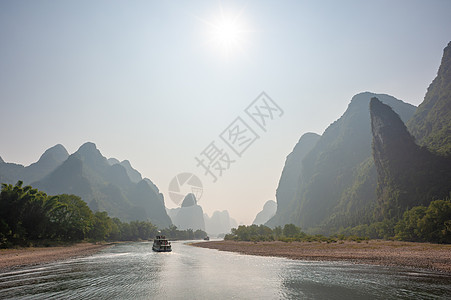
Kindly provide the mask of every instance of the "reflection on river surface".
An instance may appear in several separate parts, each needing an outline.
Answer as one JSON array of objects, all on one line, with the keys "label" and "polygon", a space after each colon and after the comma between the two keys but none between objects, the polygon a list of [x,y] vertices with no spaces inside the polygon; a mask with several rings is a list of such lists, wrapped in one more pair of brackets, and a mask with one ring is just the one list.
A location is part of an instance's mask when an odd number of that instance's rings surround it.
[{"label": "reflection on river surface", "polygon": [[138,243],[118,244],[92,256],[32,267],[0,274],[0,299],[16,298],[21,299],[152,299],[156,298],[171,299],[392,299],[427,299],[446,298],[451,296],[451,277],[438,273],[399,268],[349,264],[340,262],[312,262],[270,257],[249,256],[189,246],[181,242],[173,242],[173,253],[156,253],[151,250],[152,242]]}]

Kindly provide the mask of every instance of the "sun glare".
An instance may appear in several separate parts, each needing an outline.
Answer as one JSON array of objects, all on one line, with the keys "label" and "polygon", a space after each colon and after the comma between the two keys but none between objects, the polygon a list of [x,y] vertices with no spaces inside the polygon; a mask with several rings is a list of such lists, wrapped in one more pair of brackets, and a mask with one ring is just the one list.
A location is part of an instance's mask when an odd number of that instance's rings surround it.
[{"label": "sun glare", "polygon": [[235,15],[227,15],[221,12],[221,15],[213,19],[213,21],[206,22],[209,27],[209,43],[216,48],[224,56],[228,58],[239,51],[243,53],[249,31],[246,27],[241,17],[242,15],[242,11]]},{"label": "sun glare", "polygon": [[226,48],[230,48],[234,46],[239,42],[240,36],[240,29],[237,25],[233,20],[224,19],[219,22],[212,32],[212,38],[222,47]]}]

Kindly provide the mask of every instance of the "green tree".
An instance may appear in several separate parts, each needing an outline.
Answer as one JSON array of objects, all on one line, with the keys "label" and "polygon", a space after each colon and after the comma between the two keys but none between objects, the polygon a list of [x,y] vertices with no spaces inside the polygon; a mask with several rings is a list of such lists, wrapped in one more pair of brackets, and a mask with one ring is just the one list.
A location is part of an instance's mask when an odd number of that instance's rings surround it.
[{"label": "green tree", "polygon": [[276,226],[273,231],[276,238],[280,237],[282,235],[283,231],[281,226]]},{"label": "green tree", "polygon": [[300,234],[301,231],[299,227],[297,227],[293,224],[286,224],[283,229],[283,235],[286,237],[295,237]]},{"label": "green tree", "polygon": [[92,228],[94,220],[94,216],[92,212],[85,202],[80,197],[73,195],[62,194],[56,197],[58,202],[54,204],[52,209],[48,213],[55,238],[67,241],[73,241],[82,240],[85,238]]},{"label": "green tree", "polygon": [[5,244],[20,244],[27,245],[30,241],[47,237],[47,233],[46,229],[49,223],[47,212],[51,210],[56,202],[54,198],[50,198],[44,193],[32,188],[31,186],[22,187],[23,181],[18,181],[16,185],[6,184],[2,184],[0,195],[0,236],[2,243],[1,247]]},{"label": "green tree", "polygon": [[435,200],[437,201],[432,201],[426,210],[423,218],[418,221],[418,230],[425,241],[433,242],[438,243],[451,243],[451,232],[448,225],[451,218],[451,201],[441,200]]},{"label": "green tree", "polygon": [[423,241],[423,237],[419,229],[419,221],[425,216],[426,212],[426,207],[422,206],[417,206],[407,211],[403,214],[403,218],[396,224],[395,229],[395,237],[398,239],[408,241]]},{"label": "green tree", "polygon": [[90,232],[89,233],[89,237],[96,241],[98,241],[107,240],[110,236],[111,231],[112,233],[112,224],[113,222],[106,212],[96,212],[94,215],[94,219],[93,226]]},{"label": "green tree", "polygon": [[199,229],[195,231],[194,234],[194,239],[204,239],[207,235],[208,234],[204,231]]}]

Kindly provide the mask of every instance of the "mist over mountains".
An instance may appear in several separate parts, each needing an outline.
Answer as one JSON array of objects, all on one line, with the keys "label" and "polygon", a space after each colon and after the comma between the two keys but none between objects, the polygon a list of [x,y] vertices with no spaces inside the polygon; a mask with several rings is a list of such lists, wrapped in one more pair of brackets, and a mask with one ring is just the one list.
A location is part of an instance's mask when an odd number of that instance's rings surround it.
[{"label": "mist over mountains", "polygon": [[73,194],[82,198],[93,211],[105,211],[112,217],[116,217],[123,221],[149,220],[160,228],[166,228],[173,224],[180,229],[206,230],[210,235],[227,234],[233,226],[237,226],[236,221],[232,219],[227,211],[215,211],[211,218],[203,212],[202,207],[198,205],[194,195],[190,194],[186,195],[181,207],[166,210],[164,197],[155,184],[148,178],[143,178],[139,171],[133,168],[128,160],[120,161],[114,158],[105,158],[93,143],[87,142],[71,155],[67,151],[62,145],[57,145],[46,150],[39,160],[27,167],[12,163],[6,163],[0,157],[0,179],[1,183],[14,184],[19,180],[51,195],[64,194]]},{"label": "mist over mountains", "polygon": [[375,189],[376,183],[375,168],[372,159],[371,143],[372,139],[370,122],[369,103],[371,98],[376,96],[382,101],[391,105],[406,122],[415,112],[414,106],[388,95],[365,92],[354,96],[343,116],[329,126],[321,136],[309,133],[302,136],[292,153],[288,155],[276,195],[278,206],[277,213],[267,224],[271,226],[283,225],[287,223],[293,223],[303,228],[348,226],[353,225],[355,217],[368,216],[372,214],[372,206],[376,198]]},{"label": "mist over mountains", "polygon": [[63,145],[57,144],[44,152],[38,161],[26,167],[22,165],[13,163],[6,163],[0,157],[0,182],[15,184],[18,180],[22,180],[25,184],[29,184],[46,176],[62,163],[69,157],[69,154]]},{"label": "mist over mountains", "polygon": [[237,227],[237,222],[232,218],[230,216],[227,210],[221,211],[215,211],[210,218],[208,214],[204,213],[202,207],[197,202],[197,200],[194,194],[191,193],[186,195],[182,203],[181,207],[169,209],[167,209],[167,212],[176,227],[183,230],[189,229],[196,230],[200,229],[211,235],[216,236],[229,233],[232,228]]},{"label": "mist over mountains", "polygon": [[277,204],[276,202],[272,200],[268,200],[264,205],[262,210],[257,214],[252,224],[259,225],[265,224],[268,221],[276,214],[277,208]]},{"label": "mist over mountains", "polygon": [[388,95],[365,92],[354,96],[343,116],[329,126],[321,136],[310,133],[303,135],[286,160],[276,193],[277,205],[277,213],[265,224],[272,227],[292,223],[314,233],[334,233],[344,228],[373,223],[377,221],[399,219],[405,211],[417,205],[428,205],[431,201],[450,197],[451,187],[450,155],[451,143],[451,43],[445,48],[442,61],[437,76],[429,87],[424,101],[418,108]]},{"label": "mist over mountains", "polygon": [[[346,228],[401,218],[405,211],[419,205],[427,206],[431,201],[450,198],[451,186],[451,42],[444,50],[442,61],[436,77],[429,87],[423,102],[418,108],[389,95],[365,92],[354,95],[342,116],[327,127],[323,134],[307,133],[302,136],[286,159],[276,192],[277,208],[274,215],[274,203],[269,203],[256,217],[253,223],[274,227],[292,223],[311,233],[334,233]],[[125,221],[148,220],[160,227],[168,227],[174,223],[182,229],[201,229],[213,234],[225,233],[236,224],[227,211],[216,212],[209,218],[195,200],[185,197],[181,208],[166,210],[163,195],[151,180],[143,177],[127,160],[121,161],[114,158],[106,159],[92,142],[84,143],[75,153],[70,155],[62,145],[55,145],[44,152],[38,161],[28,166],[5,162],[0,156],[0,182],[13,184],[20,180],[51,195],[62,194],[74,194],[81,197],[93,211],[105,211],[111,216]]]},{"label": "mist over mountains", "polygon": [[194,194],[190,193],[185,196],[180,207],[172,209],[166,209],[169,215],[173,221],[174,225],[183,230],[190,229],[195,230],[199,229],[205,231],[204,213],[202,207],[197,204],[197,200]]},{"label": "mist over mountains", "polygon": [[206,232],[214,236],[220,236],[226,234],[230,232],[232,228],[237,228],[238,224],[235,219],[232,218],[227,210],[221,211],[214,211],[210,218],[205,212],[204,217]]},{"label": "mist over mountains", "polygon": [[85,200],[93,211],[106,211],[110,216],[119,218],[124,221],[149,220],[160,228],[169,227],[172,223],[165,210],[164,197],[150,179],[143,179],[140,173],[132,167],[129,161],[120,162],[114,158],[108,160],[103,156],[94,143],[89,142],[84,144],[74,153],[70,156],[62,145],[57,145],[47,150],[37,162],[27,167],[15,164],[0,162],[0,182],[13,184],[22,179],[25,184],[29,184],[51,195],[64,194],[74,194]]}]

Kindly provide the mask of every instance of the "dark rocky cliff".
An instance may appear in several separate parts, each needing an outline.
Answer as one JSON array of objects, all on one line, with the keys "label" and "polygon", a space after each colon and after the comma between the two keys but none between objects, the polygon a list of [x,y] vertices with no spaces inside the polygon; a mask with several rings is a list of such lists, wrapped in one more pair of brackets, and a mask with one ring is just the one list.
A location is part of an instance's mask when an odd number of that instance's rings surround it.
[{"label": "dark rocky cliff", "polygon": [[[266,225],[274,226],[292,223],[311,233],[330,233],[340,227],[355,226],[371,220],[376,202],[376,186],[377,178],[375,169],[372,159],[371,144],[372,140],[369,107],[370,98],[377,97],[394,108],[405,121],[412,117],[416,110],[415,106],[408,104],[389,95],[364,92],[354,96],[344,114],[327,128],[322,136],[312,136],[309,152],[298,151],[301,155],[297,155],[298,145],[287,159],[277,192],[278,209],[276,214]],[[299,145],[305,139],[301,138]]]},{"label": "dark rocky cliff", "polygon": [[400,218],[405,210],[417,205],[428,205],[432,200],[443,199],[448,196],[451,189],[451,159],[436,155],[424,147],[418,146],[400,118],[388,105],[384,104],[376,98],[372,98],[370,104],[371,125],[373,138],[373,158],[377,169],[378,179],[377,193],[378,207],[377,214],[379,218]]}]

